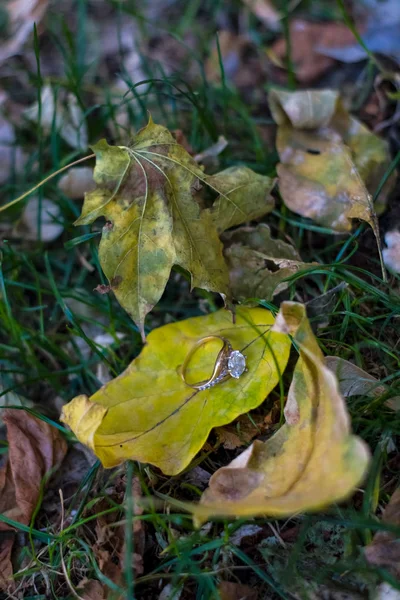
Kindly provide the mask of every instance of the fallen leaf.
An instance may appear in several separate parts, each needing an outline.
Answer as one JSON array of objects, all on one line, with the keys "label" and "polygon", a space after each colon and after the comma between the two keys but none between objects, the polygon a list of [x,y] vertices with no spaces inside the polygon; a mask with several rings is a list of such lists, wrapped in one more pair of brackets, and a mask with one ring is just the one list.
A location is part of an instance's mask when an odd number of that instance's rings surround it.
[{"label": "fallen leaf", "polygon": [[4,115],[0,113],[0,184],[5,183],[12,173],[21,171],[25,160],[25,156],[21,148],[16,143],[16,137],[14,127],[8,118]]},{"label": "fallen leaf", "polygon": [[137,134],[130,148],[109,146],[104,139],[93,147],[97,157],[94,178],[98,186],[95,191],[86,194],[81,216],[75,224],[80,225],[89,224],[100,216],[105,216],[110,223],[104,227],[99,250],[99,255],[102,267],[118,300],[136,323],[144,338],[144,319],[161,297],[169,277],[172,266],[178,264],[191,273],[193,286],[228,295],[228,276],[222,253],[222,246],[209,214],[201,210],[194,196],[204,175],[192,158],[174,139],[166,128],[156,125],[150,120],[149,124]]},{"label": "fallen leaf", "polygon": [[289,284],[283,281],[294,274],[310,267],[312,264],[303,263],[295,248],[287,243],[271,237],[270,228],[265,224],[259,224],[256,228],[243,227],[225,234],[223,238],[226,244],[224,254],[228,263],[231,289],[235,298],[242,301],[252,298],[271,300],[273,296],[287,289]]},{"label": "fallen leaf", "polygon": [[[340,102],[338,92],[331,90],[322,90],[291,92],[272,90],[269,96],[270,108],[278,127],[276,143],[281,162],[277,167],[280,191],[285,204],[292,210],[338,232],[351,231],[353,217],[370,223],[378,240],[379,236],[375,213],[370,192],[375,194],[378,177],[383,178],[390,161],[387,144],[346,112]],[[380,194],[378,207],[381,211],[395,179],[391,177]]]},{"label": "fallen leaf", "polygon": [[386,385],[380,384],[379,380],[374,377],[359,367],[348,361],[339,357],[333,356],[327,356],[325,359],[325,364],[336,376],[338,380],[340,393],[345,397],[357,395],[369,395],[374,397],[378,397],[384,394],[388,389]]},{"label": "fallen leaf", "polygon": [[[119,523],[121,519],[121,513],[116,511],[111,513],[107,512],[111,501],[114,505],[120,505],[122,511],[126,500],[126,476],[119,476],[114,480],[112,488],[108,489],[107,498],[100,501],[96,506],[95,512],[98,516],[96,520],[95,529],[96,539],[92,549],[102,573],[116,584],[123,584],[123,573],[126,553],[125,544],[125,526]],[[133,540],[132,567],[136,576],[143,573],[143,555],[145,547],[145,535],[144,522],[138,519],[133,521]],[[132,483],[132,492],[134,515],[141,515],[143,511],[138,502],[141,496],[141,487],[138,478],[133,478]]]},{"label": "fallen leaf", "polygon": [[216,428],[215,431],[219,443],[222,444],[224,448],[232,450],[250,442],[255,436],[260,435],[265,426],[264,422],[254,424],[247,415],[238,418],[234,423]]},{"label": "fallen leaf", "polygon": [[[326,366],[334,373],[338,380],[340,393],[345,397],[360,395],[367,395],[371,397],[378,398],[389,391],[389,387],[385,384],[383,384],[377,379],[359,367],[348,361],[339,357],[333,356],[327,356],[325,359]],[[399,410],[400,396],[394,396],[385,401],[385,405],[395,411]]]},{"label": "fallen leaf", "polygon": [[[369,52],[383,55],[391,58],[400,63],[400,44],[399,37],[400,13],[398,0],[369,0],[363,3],[364,13],[360,15],[364,20],[367,16],[366,26],[365,28],[356,23],[356,27],[360,34],[363,41]],[[358,62],[367,59],[368,55],[364,48],[356,41],[353,38],[353,43],[344,46],[336,44],[336,47],[328,47],[323,43],[316,50],[324,55],[346,63]],[[360,3],[355,3],[355,9],[360,8]]]},{"label": "fallen leaf", "polygon": [[[0,470],[0,513],[24,525],[29,524],[40,497],[42,480],[54,468],[61,463],[67,450],[67,444],[61,436],[59,431],[43,421],[22,410],[7,409],[1,414],[7,428],[8,448],[8,461]],[[4,523],[0,523],[0,530],[3,536],[0,546],[0,588],[7,589],[12,583],[10,579],[12,572],[11,554],[13,542],[13,537],[7,538],[8,532],[15,531]]]},{"label": "fallen leaf", "polygon": [[[323,46],[327,48],[335,46],[348,44],[354,42],[354,37],[349,28],[344,23],[336,22],[316,22],[306,21],[302,19],[290,19],[290,26],[291,54],[291,60],[293,64],[296,77],[299,82],[307,84],[314,81],[335,65],[335,60],[318,52],[318,47]],[[279,60],[283,60],[286,56],[287,51],[285,38],[281,38],[272,45],[271,49],[274,54]]]},{"label": "fallen leaf", "polygon": [[219,233],[247,221],[253,220],[271,212],[276,204],[270,193],[275,184],[275,179],[260,175],[246,167],[231,167],[205,179],[206,183],[220,194],[210,210],[212,220]]},{"label": "fallen leaf", "polygon": [[271,0],[243,0],[243,2],[254,14],[265,25],[271,29],[275,30],[279,28],[282,17],[280,13],[276,9]]},{"label": "fallen leaf", "polygon": [[[389,568],[397,578],[400,578],[400,541],[397,535],[389,531],[380,530],[374,536],[372,543],[365,547],[365,555],[368,562],[374,565],[383,566]],[[400,527],[400,488],[397,488],[385,509],[382,516],[382,522]]]},{"label": "fallen leaf", "polygon": [[[230,226],[260,213],[262,202],[264,212],[268,212],[270,203],[266,195],[266,187],[272,181],[243,168],[236,168],[208,178],[189,154],[174,139],[167,129],[150,121],[148,125],[137,134],[131,147],[110,147],[104,139],[93,147],[97,157],[94,179],[98,185],[95,191],[86,194],[81,216],[75,224],[85,226],[100,216],[105,216],[108,222],[103,230],[99,251],[101,265],[119,302],[138,325],[144,338],[144,319],[159,300],[163,292],[174,264],[180,265],[190,273],[192,286],[218,292],[225,297],[229,297],[228,273],[216,227]],[[212,209],[201,210],[197,197],[202,182],[221,195]],[[242,206],[245,190],[253,189],[251,177],[262,187],[254,203],[248,203],[248,209]],[[222,207],[227,212],[226,216],[222,214]],[[237,190],[240,185],[244,192]]]},{"label": "fallen leaf", "polygon": [[[35,241],[51,242],[58,238],[64,230],[64,226],[62,222],[62,215],[60,207],[51,200],[44,198],[40,202],[38,197],[34,196],[29,200],[24,210],[18,223],[14,229],[13,234],[26,240]],[[40,215],[40,237],[39,234],[39,213]]]},{"label": "fallen leaf", "polygon": [[382,252],[384,262],[387,268],[396,273],[400,273],[400,231],[396,230],[392,230],[394,231],[387,232],[384,239],[387,246],[387,248],[384,248]]},{"label": "fallen leaf", "polygon": [[85,193],[88,193],[94,190],[95,186],[93,179],[93,169],[90,167],[76,167],[71,169],[64,175],[60,179],[58,183],[58,187],[64,195],[72,199],[80,199],[84,197]]},{"label": "fallen leaf", "polygon": [[23,111],[23,116],[31,122],[38,123],[40,114],[40,123],[41,127],[48,135],[55,129],[62,139],[74,149],[86,150],[88,146],[88,132],[85,117],[82,110],[78,104],[76,96],[71,93],[64,93],[60,90],[56,90],[49,85],[44,85],[41,91],[41,113],[39,109],[38,101]]},{"label": "fallen leaf", "polygon": [[400,600],[400,590],[396,589],[386,582],[382,583],[376,588],[375,593],[374,600]]},{"label": "fallen leaf", "polygon": [[206,77],[208,81],[218,84],[222,84],[222,76],[221,61],[222,63],[224,77],[237,88],[247,97],[252,97],[256,94],[258,89],[265,83],[266,77],[266,58],[260,52],[256,45],[247,38],[227,30],[222,30],[218,32],[218,43],[215,41],[204,67]]},{"label": "fallen leaf", "polygon": [[95,580],[89,580],[85,579],[80,582],[76,588],[80,599],[83,600],[106,600],[107,596],[107,593],[103,586],[99,581]]},{"label": "fallen leaf", "polygon": [[8,39],[1,41],[0,48],[0,64],[4,62],[21,51],[23,46],[29,37],[33,35],[33,27],[35,23],[37,26],[44,16],[48,6],[48,0],[9,0],[6,4],[5,8],[8,13],[8,28],[9,34]]},{"label": "fallen leaf", "polygon": [[194,160],[198,163],[206,164],[206,165],[215,163],[218,156],[225,150],[228,145],[228,142],[224,136],[220,135],[218,138],[217,142],[213,144],[198,154],[194,155]]},{"label": "fallen leaf", "polygon": [[158,600],[178,600],[182,597],[181,596],[183,590],[183,586],[182,584],[178,584],[174,585],[172,583],[168,583],[162,590],[158,598]]},{"label": "fallen leaf", "polygon": [[218,586],[218,589],[220,600],[257,600],[258,596],[257,590],[245,585],[234,582],[221,581]]},{"label": "fallen leaf", "polygon": [[324,364],[324,360],[307,318],[304,305],[292,302],[283,302],[273,330],[292,335],[301,355],[295,369],[285,409],[286,423],[265,443],[256,441],[226,467],[220,469],[211,477],[209,487],[203,494],[200,504],[192,509],[197,523],[202,523],[211,516],[223,515],[228,516],[289,516],[300,512],[318,510],[348,497],[364,477],[369,461],[369,451],[364,442],[358,437],[351,435],[349,418],[343,398],[339,394],[336,378]]},{"label": "fallen leaf", "polygon": [[[103,387],[89,399],[85,396],[78,396],[63,408],[62,420],[69,425],[80,441],[92,448],[105,467],[114,467],[129,458],[158,466],[166,474],[174,475],[183,470],[204,444],[211,429],[231,422],[238,416],[258,406],[275,386],[287,362],[290,343],[288,337],[271,331],[274,320],[269,310],[239,307],[236,324],[232,324],[229,314],[223,309],[208,315],[168,324],[152,331],[148,337],[148,343],[124,373]],[[242,349],[246,353],[248,370],[239,380],[231,379],[200,392],[187,386],[181,378],[180,369],[188,352],[199,339],[209,335],[221,335],[229,339],[234,349]],[[198,349],[193,358],[193,365],[188,367],[187,377],[194,381],[200,381],[210,376],[220,345],[218,341],[211,341]]]},{"label": "fallen leaf", "polygon": [[339,295],[349,285],[345,282],[341,282],[341,283],[324,293],[316,297],[305,303],[307,311],[307,315],[310,320],[314,333],[320,328],[328,327],[332,314],[335,310]]},{"label": "fallen leaf", "polygon": [[245,542],[252,542],[264,532],[264,529],[258,525],[252,524],[251,523],[242,526],[235,530],[233,534],[230,537],[230,543],[239,547]]}]

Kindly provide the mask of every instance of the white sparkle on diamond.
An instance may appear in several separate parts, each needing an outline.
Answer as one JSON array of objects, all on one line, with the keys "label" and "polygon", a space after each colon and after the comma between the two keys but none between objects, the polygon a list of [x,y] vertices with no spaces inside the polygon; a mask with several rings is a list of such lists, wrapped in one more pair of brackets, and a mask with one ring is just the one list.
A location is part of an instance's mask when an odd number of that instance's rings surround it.
[{"label": "white sparkle on diamond", "polygon": [[232,377],[238,379],[243,373],[246,369],[246,360],[243,354],[239,351],[236,350],[231,352],[228,359],[228,371]]}]

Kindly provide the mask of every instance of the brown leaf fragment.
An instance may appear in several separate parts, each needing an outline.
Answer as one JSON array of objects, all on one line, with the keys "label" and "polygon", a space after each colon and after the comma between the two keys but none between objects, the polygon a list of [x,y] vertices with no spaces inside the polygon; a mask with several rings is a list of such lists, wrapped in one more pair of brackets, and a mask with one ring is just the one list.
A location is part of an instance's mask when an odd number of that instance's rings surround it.
[{"label": "brown leaf fragment", "polygon": [[[121,584],[123,580],[123,573],[125,557],[125,532],[124,525],[117,524],[121,519],[121,513],[115,512],[98,516],[95,527],[96,539],[93,549],[101,571],[116,584]],[[133,520],[134,550],[132,557],[132,568],[137,576],[143,573],[143,555],[145,543],[145,533],[143,521],[139,520]],[[126,493],[125,487],[126,483],[125,477],[121,475],[115,481],[109,492],[110,499],[116,504],[120,504],[123,510]],[[135,477],[132,482],[132,495],[134,503],[134,515],[139,516],[143,511],[137,503],[141,495],[140,481]],[[96,508],[96,514],[108,508],[110,503],[103,500]]]},{"label": "brown leaf fragment", "polygon": [[231,288],[235,298],[242,301],[253,298],[259,298],[270,300],[277,294],[287,289],[288,285],[284,280],[296,273],[308,268],[311,264],[303,263],[296,249],[288,243],[271,237],[270,228],[265,224],[260,224],[256,227],[243,227],[231,232],[224,234],[223,239],[225,244],[224,254],[228,264]]},{"label": "brown leaf fragment", "polygon": [[[350,30],[344,23],[334,22],[323,22],[319,23],[308,21],[301,19],[293,19],[290,23],[291,57],[297,80],[302,83],[311,83],[322,75],[335,64],[335,60],[318,52],[317,48],[321,45],[329,48],[335,46],[346,45],[354,42],[354,37]],[[283,61],[286,56],[286,40],[282,37],[273,44],[271,49],[277,58]]]},{"label": "brown leaf fragment", "polygon": [[207,79],[212,82],[218,84],[222,82],[221,63],[221,58],[223,64],[224,76],[245,95],[249,96],[266,81],[266,71],[262,56],[255,45],[248,39],[244,36],[238,35],[230,31],[223,30],[218,33],[218,44],[214,42],[210,55],[205,64],[205,71]]},{"label": "brown leaf fragment", "polygon": [[107,593],[103,586],[99,581],[95,580],[90,580],[84,579],[78,584],[77,589],[78,593],[81,600],[106,600],[107,596]]},{"label": "brown leaf fragment", "polygon": [[10,0],[6,5],[5,9],[8,13],[9,25],[8,29],[9,33],[8,39],[1,41],[0,50],[0,64],[20,52],[24,44],[32,33],[34,24],[38,25],[44,16],[46,12],[48,4],[48,0]]},{"label": "brown leaf fragment", "polygon": [[223,581],[219,583],[218,589],[221,600],[257,600],[258,596],[257,590],[246,585],[241,584],[234,582]]},{"label": "brown leaf fragment", "polygon": [[[392,532],[381,530],[376,533],[371,544],[365,548],[365,554],[368,561],[372,564],[389,568],[392,573],[398,578],[400,578],[400,539]],[[382,516],[382,523],[386,523],[391,525],[400,526],[400,488],[397,488],[385,509]]]},{"label": "brown leaf fragment", "polygon": [[282,17],[273,4],[272,0],[243,0],[245,4],[252,13],[265,25],[271,29],[275,30],[279,28],[280,21]]},{"label": "brown leaf fragment", "polygon": [[[25,525],[29,524],[40,495],[41,484],[44,477],[60,464],[66,453],[67,445],[59,431],[43,421],[22,410],[6,409],[1,416],[7,428],[7,434],[9,447],[8,460],[0,471],[0,513]],[[4,523],[0,523],[0,532],[8,534],[0,541],[0,589],[7,589],[13,585],[9,578],[12,574],[11,552],[13,540],[6,536],[14,530]]]}]

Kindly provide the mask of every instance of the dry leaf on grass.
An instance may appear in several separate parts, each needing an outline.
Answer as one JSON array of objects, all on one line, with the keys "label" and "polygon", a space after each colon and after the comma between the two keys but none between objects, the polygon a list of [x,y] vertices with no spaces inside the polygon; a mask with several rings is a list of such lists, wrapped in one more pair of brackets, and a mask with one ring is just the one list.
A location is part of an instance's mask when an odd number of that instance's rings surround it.
[{"label": "dry leaf on grass", "polygon": [[[117,584],[123,584],[123,575],[125,556],[125,524],[117,524],[121,519],[121,514],[117,512],[107,513],[111,501],[115,504],[120,504],[122,511],[126,497],[126,482],[125,477],[117,477],[112,488],[108,492],[109,500],[102,500],[96,507],[96,514],[100,515],[96,518],[95,533],[96,538],[92,548],[101,572],[112,581]],[[145,547],[145,533],[144,522],[139,519],[133,521],[134,551],[132,555],[132,565],[135,575],[143,574],[143,555]],[[141,496],[141,487],[138,479],[134,478],[132,482],[132,496],[135,516],[141,515],[143,511],[138,504],[138,500]],[[104,511],[106,514],[98,514]]]},{"label": "dry leaf on grass", "polygon": [[[81,442],[90,446],[106,467],[112,467],[129,458],[156,465],[166,474],[174,475],[183,470],[203,445],[211,429],[231,422],[239,415],[259,406],[278,382],[287,362],[290,344],[288,337],[271,331],[274,320],[270,312],[261,308],[253,309],[238,307],[236,324],[232,323],[229,313],[223,309],[206,316],[197,317],[166,325],[152,331],[148,337],[148,343],[124,373],[106,385],[90,398],[80,395],[63,408],[62,420],[69,425]],[[247,357],[248,371],[238,380],[232,378],[209,389],[198,391],[187,386],[181,378],[180,369],[190,349],[201,338],[209,335],[222,335],[230,341],[234,349],[242,349]],[[188,366],[187,377],[192,381],[201,381],[210,376],[221,344],[218,339],[199,348]]]},{"label": "dry leaf on grass", "polygon": [[21,148],[16,145],[16,138],[14,128],[9,119],[4,115],[0,113],[0,185],[6,182],[13,172],[17,173],[21,171],[25,160],[25,156]]},{"label": "dry leaf on grass", "polygon": [[[43,131],[49,134],[55,129],[63,140],[73,148],[81,150],[86,150],[88,146],[88,134],[86,121],[82,110],[78,103],[76,96],[71,93],[65,93],[61,90],[57,90],[48,85],[42,87],[41,96],[41,106],[40,123]],[[23,111],[25,118],[35,123],[39,122],[39,106],[36,101],[33,105]]]},{"label": "dry leaf on grass", "polygon": [[257,600],[258,596],[257,590],[245,585],[235,582],[221,581],[218,586],[218,589],[220,600]]},{"label": "dry leaf on grass", "polygon": [[[372,543],[365,548],[365,555],[367,559],[371,564],[388,568],[398,578],[400,578],[400,541],[397,535],[389,531],[380,530],[374,536]],[[385,509],[382,518],[381,522],[400,527],[400,488],[397,488]]]},{"label": "dry leaf on grass", "polygon": [[235,166],[224,170],[214,175],[206,177],[205,182],[214,190],[218,192],[219,196],[210,210],[211,218],[219,234],[244,222],[253,220],[271,212],[274,208],[275,202],[270,193],[275,184],[275,179],[260,175],[245,166]]},{"label": "dry leaf on grass", "polygon": [[7,12],[9,21],[8,28],[8,39],[0,41],[0,64],[4,62],[11,57],[19,53],[29,37],[33,37],[33,27],[35,23],[37,26],[44,16],[48,6],[48,0],[9,0],[4,8]]},{"label": "dry leaf on grass", "polygon": [[[299,81],[306,84],[312,82],[321,76],[335,64],[335,60],[323,55],[318,52],[318,47],[323,45],[327,48],[332,46],[345,45],[354,41],[354,37],[350,30],[344,23],[334,22],[323,22],[319,23],[297,19],[290,19],[291,58],[296,76]],[[285,59],[286,55],[286,40],[282,37],[272,45],[271,50],[276,57],[281,60]]]},{"label": "dry leaf on grass", "polygon": [[206,165],[214,165],[217,161],[217,157],[225,150],[228,145],[228,140],[224,136],[220,135],[218,138],[217,142],[213,144],[204,150],[194,156],[194,160],[198,163]]},{"label": "dry leaf on grass", "polygon": [[[387,143],[373,134],[363,125],[347,113],[341,105],[338,92],[331,90],[323,90],[291,92],[272,90],[269,96],[270,109],[278,127],[276,143],[281,162],[278,166],[279,186],[285,204],[292,210],[338,232],[351,231],[353,217],[370,223],[378,239],[379,235],[371,194],[376,192],[377,181],[382,178],[390,162]],[[392,175],[379,196],[378,212],[383,209],[388,194],[396,179]]]},{"label": "dry leaf on grass", "polygon": [[394,231],[387,232],[384,239],[387,246],[387,248],[384,248],[382,252],[384,262],[387,268],[396,273],[400,275],[400,231],[396,230],[392,230]]},{"label": "dry leaf on grass", "polygon": [[[371,397],[378,398],[389,391],[389,387],[385,384],[383,384],[377,379],[359,367],[348,361],[339,357],[333,356],[327,356],[325,359],[326,366],[334,373],[338,380],[340,393],[345,397],[360,395],[366,395]],[[395,411],[399,410],[400,396],[393,396],[385,401],[385,405]]]},{"label": "dry leaf on grass", "polygon": [[307,311],[307,315],[310,320],[314,333],[320,328],[327,327],[330,322],[332,315],[335,311],[335,307],[338,301],[339,296],[341,292],[349,286],[346,282],[342,282],[326,292],[316,296],[307,302],[305,304]]},{"label": "dry leaf on grass", "polygon": [[272,300],[273,296],[288,288],[288,284],[284,280],[297,273],[308,268],[317,263],[303,263],[295,248],[287,243],[271,237],[270,228],[265,224],[260,224],[256,227],[243,227],[227,233],[223,237],[225,244],[224,254],[228,264],[231,289],[234,297],[241,301],[257,298],[267,300]]},{"label": "dry leaf on grass", "polygon": [[78,585],[76,589],[78,593],[80,600],[106,600],[107,596],[107,592],[103,585],[97,580],[91,580],[83,579]]},{"label": "dry leaf on grass", "polygon": [[80,199],[84,197],[85,193],[89,193],[95,189],[95,184],[93,178],[93,169],[90,167],[76,167],[71,169],[64,175],[60,179],[58,183],[58,187],[64,195],[72,199]]},{"label": "dry leaf on grass", "polygon": [[[59,431],[43,421],[22,410],[6,409],[2,414],[3,421],[6,425],[9,448],[7,462],[0,471],[0,513],[27,526],[39,501],[41,484],[44,477],[62,461],[67,450],[67,446]],[[12,571],[11,556],[13,537],[7,539],[7,533],[0,544],[0,587],[5,590],[11,583]],[[0,532],[11,532],[15,531],[4,523],[0,523]]]},{"label": "dry leaf on grass", "polygon": [[219,443],[223,445],[224,448],[232,450],[249,443],[254,437],[261,434],[266,427],[264,420],[261,420],[261,422],[253,423],[247,415],[243,415],[236,420],[231,424],[216,428],[215,431]]},{"label": "dry leaf on grass", "polygon": [[279,28],[282,15],[278,12],[273,3],[272,0],[243,0],[243,2],[254,15],[265,25],[271,29],[275,30]]},{"label": "dry leaf on grass", "polygon": [[203,494],[200,504],[192,508],[196,521],[202,523],[212,516],[224,515],[229,516],[289,516],[300,512],[316,510],[348,497],[364,478],[369,461],[369,451],[364,442],[350,433],[350,421],[343,398],[339,394],[337,380],[324,363],[324,359],[306,316],[304,305],[291,302],[283,302],[275,323],[273,330],[292,335],[300,353],[291,384],[285,409],[286,423],[265,443],[256,441],[226,467],[220,469],[211,477],[209,487]]},{"label": "dry leaf on grass", "polygon": [[218,44],[214,43],[210,54],[205,64],[205,73],[208,81],[219,84],[222,82],[221,59],[225,78],[241,91],[245,96],[252,97],[265,82],[266,78],[266,74],[265,59],[255,44],[245,37],[226,30],[223,30],[218,33]]},{"label": "dry leaf on grass", "polygon": [[[190,273],[192,286],[220,293],[225,298],[230,296],[228,272],[217,231],[270,211],[271,205],[268,194],[272,186],[271,179],[262,177],[243,167],[237,167],[208,177],[182,146],[178,144],[166,128],[155,124],[150,120],[147,126],[138,133],[130,147],[109,146],[104,139],[93,147],[97,157],[94,177],[98,187],[86,195],[81,215],[75,224],[86,225],[103,215],[108,222],[103,229],[99,250],[100,262],[117,299],[137,324],[144,339],[144,319],[162,296],[173,265],[179,265]],[[203,183],[219,194],[212,209],[201,210],[197,197]],[[250,192],[255,196],[253,202],[245,202]],[[258,190],[254,190],[253,177]]]},{"label": "dry leaf on grass", "polygon": [[[400,5],[398,0],[370,0],[354,3],[353,7],[353,11],[365,21],[366,16],[366,27],[356,19],[356,27],[359,32],[368,51],[374,53],[387,56],[400,63],[400,40],[399,36],[400,16]],[[368,52],[354,39],[347,45],[342,45],[336,44],[335,46],[327,47],[323,44],[317,49],[320,53],[340,61],[348,63],[357,62],[368,58]]]}]

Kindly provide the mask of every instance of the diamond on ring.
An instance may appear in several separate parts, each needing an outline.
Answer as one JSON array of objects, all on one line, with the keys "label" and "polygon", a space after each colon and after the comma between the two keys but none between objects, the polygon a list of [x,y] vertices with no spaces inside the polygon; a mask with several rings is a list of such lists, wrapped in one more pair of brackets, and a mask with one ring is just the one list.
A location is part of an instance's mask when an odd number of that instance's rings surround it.
[{"label": "diamond on ring", "polygon": [[229,373],[233,378],[238,379],[245,372],[246,368],[246,359],[244,355],[239,351],[236,350],[231,352],[228,358],[227,367]]}]

